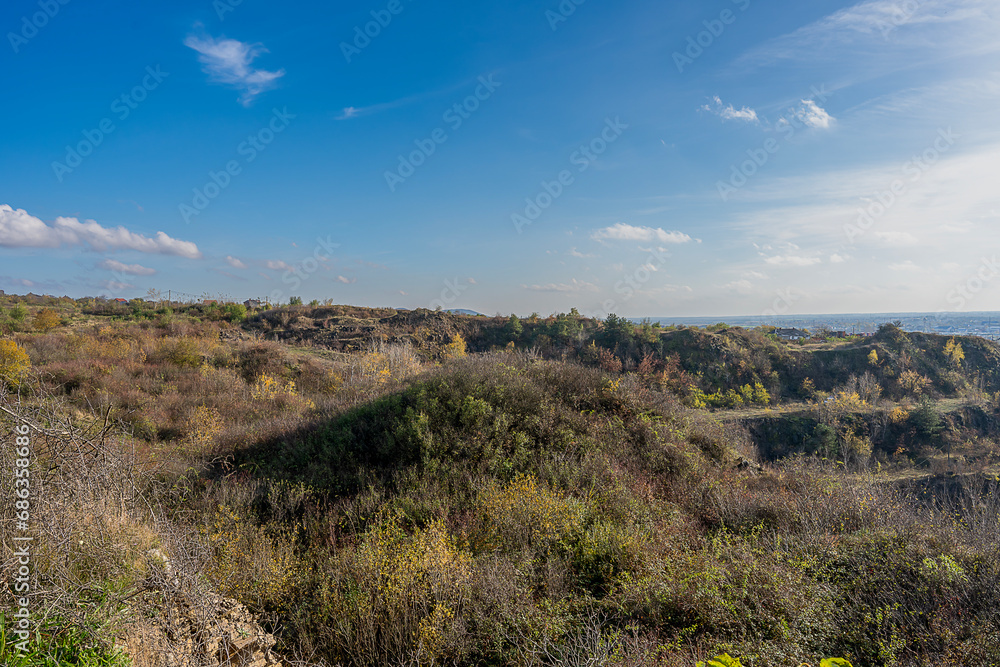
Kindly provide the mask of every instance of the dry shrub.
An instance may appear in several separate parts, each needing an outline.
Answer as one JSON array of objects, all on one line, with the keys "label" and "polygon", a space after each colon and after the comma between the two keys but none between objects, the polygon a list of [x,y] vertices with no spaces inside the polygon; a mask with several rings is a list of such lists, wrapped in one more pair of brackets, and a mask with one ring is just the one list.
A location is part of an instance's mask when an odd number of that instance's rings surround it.
[{"label": "dry shrub", "polygon": [[209,448],[224,429],[223,418],[217,409],[202,406],[197,406],[190,415],[185,422],[186,443],[196,451],[201,451]]},{"label": "dry shrub", "polygon": [[351,382],[369,386],[396,385],[419,372],[422,368],[420,360],[411,346],[406,344],[389,345],[381,342],[374,345],[365,353],[352,359],[348,377]]},{"label": "dry shrub", "polygon": [[478,548],[482,550],[499,549],[506,552],[517,552],[527,548],[544,553],[553,549],[560,542],[567,543],[582,530],[587,513],[586,506],[577,500],[549,489],[532,476],[520,475],[506,485],[500,485],[490,480],[480,494],[478,505],[483,524],[483,533],[479,540]]},{"label": "dry shrub", "polygon": [[329,395],[334,394],[343,384],[343,376],[332,368],[316,359],[312,358],[306,358],[299,361],[297,381],[299,387],[306,392]]},{"label": "dry shrub", "polygon": [[433,522],[426,528],[409,535],[397,517],[387,516],[383,513],[355,550],[340,556],[337,577],[339,590],[331,618],[339,655],[357,665],[405,664],[413,657],[421,664],[439,664],[460,659],[465,641],[464,610],[471,593],[473,566],[471,555],[460,550],[441,522]]},{"label": "dry shrub", "polygon": [[202,530],[212,553],[212,558],[206,569],[206,574],[222,593],[254,608],[285,609],[290,605],[299,567],[294,553],[297,540],[296,527],[271,524],[264,526],[257,525],[252,519],[239,511],[224,505],[219,508],[212,522]]},{"label": "dry shrub", "polygon": [[244,380],[249,384],[255,382],[265,373],[275,377],[284,377],[287,367],[284,351],[281,345],[271,342],[263,342],[250,345],[241,349],[238,354],[237,367]]}]

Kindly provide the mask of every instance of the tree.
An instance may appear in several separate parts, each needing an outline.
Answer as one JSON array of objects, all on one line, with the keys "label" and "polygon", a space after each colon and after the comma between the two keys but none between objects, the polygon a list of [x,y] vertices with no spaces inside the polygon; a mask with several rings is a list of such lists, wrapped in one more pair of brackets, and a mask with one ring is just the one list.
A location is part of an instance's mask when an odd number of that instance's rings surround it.
[{"label": "tree", "polygon": [[9,318],[16,323],[22,323],[27,318],[28,312],[27,308],[21,303],[17,303],[9,312]]},{"label": "tree", "polygon": [[465,357],[467,353],[466,350],[466,343],[463,337],[459,334],[455,334],[449,344],[445,346],[444,355],[445,358],[450,359]]},{"label": "tree", "polygon": [[289,306],[301,306],[303,303],[302,298],[298,296],[291,296],[289,302]]},{"label": "tree", "polygon": [[0,340],[0,383],[17,388],[26,376],[31,366],[28,353],[13,340]]},{"label": "tree", "polygon": [[36,329],[43,332],[50,330],[61,324],[61,319],[55,311],[49,308],[45,308],[34,315],[33,324]]},{"label": "tree", "polygon": [[879,358],[876,350],[872,349],[868,356],[868,361],[869,365],[878,367],[879,362]]},{"label": "tree", "polygon": [[965,359],[964,351],[960,343],[956,343],[954,338],[950,338],[947,342],[944,349],[944,353],[951,363],[956,366],[960,366],[962,361]]},{"label": "tree", "polygon": [[504,327],[504,332],[507,338],[512,341],[518,339],[523,332],[523,326],[519,318],[515,315],[511,314]]}]

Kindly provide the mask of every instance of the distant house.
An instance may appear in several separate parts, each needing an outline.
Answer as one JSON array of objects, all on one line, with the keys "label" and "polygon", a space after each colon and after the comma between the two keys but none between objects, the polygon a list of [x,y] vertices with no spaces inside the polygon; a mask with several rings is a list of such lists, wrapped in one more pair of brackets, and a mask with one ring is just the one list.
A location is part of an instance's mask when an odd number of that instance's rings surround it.
[{"label": "distant house", "polygon": [[203,301],[203,305],[213,305],[217,304],[217,300],[205,299]]},{"label": "distant house", "polygon": [[126,299],[122,298],[116,298],[112,300],[116,303],[120,303],[125,304],[129,302]]},{"label": "distant house", "polygon": [[259,299],[248,299],[243,302],[243,305],[247,308],[257,308],[261,307],[262,303]]},{"label": "distant house", "polygon": [[801,329],[793,328],[786,329],[782,328],[776,328],[774,333],[780,340],[793,341],[810,338],[809,332]]},{"label": "distant house", "polygon": [[834,331],[830,332],[830,336],[836,338],[846,338],[848,335],[846,331],[837,330],[839,331]]}]

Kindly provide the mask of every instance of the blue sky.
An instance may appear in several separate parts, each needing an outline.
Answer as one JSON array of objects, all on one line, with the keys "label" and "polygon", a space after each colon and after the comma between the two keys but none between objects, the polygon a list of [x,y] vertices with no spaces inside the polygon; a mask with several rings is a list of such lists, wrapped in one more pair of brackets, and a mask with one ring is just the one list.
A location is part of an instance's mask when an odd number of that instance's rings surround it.
[{"label": "blue sky", "polygon": [[203,0],[158,4],[68,0],[12,1],[0,9],[0,82],[7,94],[0,159],[0,289],[17,292],[138,297],[153,289],[188,295],[317,299],[372,306],[469,308],[487,313],[580,311],[591,315],[662,316],[1000,309],[998,249],[1000,138],[1000,5],[970,0],[779,1],[733,0],[693,3],[572,1],[438,4],[414,0],[336,3]]}]

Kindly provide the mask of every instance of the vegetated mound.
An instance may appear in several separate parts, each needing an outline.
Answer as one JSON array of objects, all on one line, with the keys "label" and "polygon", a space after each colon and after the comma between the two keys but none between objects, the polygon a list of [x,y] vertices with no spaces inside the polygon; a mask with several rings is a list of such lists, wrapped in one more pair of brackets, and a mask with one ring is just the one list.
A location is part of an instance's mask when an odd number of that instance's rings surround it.
[{"label": "vegetated mound", "polygon": [[376,399],[324,423],[259,444],[237,455],[237,463],[249,463],[266,475],[299,481],[333,493],[356,492],[372,476],[387,480],[409,468],[421,474],[448,469],[508,479],[515,475],[533,473],[557,459],[579,461],[596,454],[608,455],[624,465],[637,465],[654,474],[674,473],[703,465],[708,461],[737,463],[745,458],[726,443],[734,440],[711,421],[693,419],[673,396],[650,390],[631,378],[613,380],[600,370],[569,363],[540,360],[527,362],[515,355],[498,354],[467,358],[430,373],[405,390]]}]

